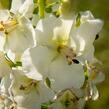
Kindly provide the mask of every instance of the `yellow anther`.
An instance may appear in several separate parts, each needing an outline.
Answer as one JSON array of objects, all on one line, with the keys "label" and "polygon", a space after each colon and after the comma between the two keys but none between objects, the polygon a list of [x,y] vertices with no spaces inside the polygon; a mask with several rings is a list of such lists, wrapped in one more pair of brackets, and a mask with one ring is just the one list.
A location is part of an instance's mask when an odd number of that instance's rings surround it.
[{"label": "yellow anther", "polygon": [[11,21],[6,21],[4,24],[5,29],[7,29],[16,25],[17,25],[17,21],[15,20],[9,20]]},{"label": "yellow anther", "polygon": [[26,83],[28,84],[21,84],[19,88],[21,90],[27,90],[31,88],[37,88],[39,85],[38,86],[39,82],[40,81],[31,80],[31,79]]},{"label": "yellow anther", "polygon": [[5,22],[1,21],[0,24],[0,31],[3,31],[7,33],[7,30],[11,28],[13,28],[18,24],[16,20],[14,19],[6,21]]},{"label": "yellow anther", "polygon": [[4,31],[4,26],[2,20],[0,23],[0,31]]},{"label": "yellow anther", "polygon": [[66,46],[58,46],[57,51],[60,53],[67,59],[68,65],[71,65],[73,61],[74,58],[75,60],[76,54],[73,49],[73,48]]},{"label": "yellow anther", "polygon": [[5,100],[5,96],[1,95],[0,96],[0,102]]}]

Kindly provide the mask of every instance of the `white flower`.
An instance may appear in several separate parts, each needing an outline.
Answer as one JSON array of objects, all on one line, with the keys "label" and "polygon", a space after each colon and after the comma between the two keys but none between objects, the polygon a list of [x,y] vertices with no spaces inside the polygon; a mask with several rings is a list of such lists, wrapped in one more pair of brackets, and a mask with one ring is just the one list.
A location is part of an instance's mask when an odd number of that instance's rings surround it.
[{"label": "white flower", "polygon": [[35,33],[34,28],[33,28],[31,23],[26,17],[21,15],[18,13],[17,13],[13,15],[10,14],[9,11],[5,10],[1,10],[0,12],[6,16],[5,19],[3,15],[3,19],[1,15],[0,19],[0,34],[1,32],[0,37],[2,43],[4,43],[0,46],[3,46],[0,48],[6,51],[9,51],[7,50],[11,49],[11,51],[17,54],[22,54],[26,49],[31,47],[34,46],[35,42],[34,37],[35,37]]},{"label": "white flower", "polygon": [[[37,39],[38,46],[32,49],[30,49],[30,52],[28,56],[26,56],[26,52],[24,55],[22,61],[23,61],[23,65],[28,72],[27,72],[29,76],[30,72],[34,72],[34,73],[33,77],[35,74],[34,70],[35,71],[31,66],[34,65],[39,73],[40,73],[45,77],[43,78],[50,77],[50,81],[52,78],[53,82],[52,87],[57,90],[66,88],[71,87],[74,85],[76,87],[80,87],[82,84],[84,80],[84,76],[83,72],[82,67],[79,63],[79,65],[74,64],[70,65],[68,65],[68,60],[64,57],[64,53],[62,53],[62,54],[58,52],[58,48],[57,47],[61,46],[61,43],[63,47],[64,45],[62,44],[66,43],[66,39],[70,31],[71,25],[72,25],[72,21],[66,21],[65,23],[69,22],[68,28],[64,26],[64,22],[63,25],[60,23],[62,23],[61,19],[58,19],[54,17],[50,17],[50,18],[45,19],[39,22],[38,27],[36,27],[41,29],[43,30],[39,30],[37,29],[36,35],[38,36]],[[59,30],[60,36],[61,34],[59,41],[56,34],[57,33],[59,32],[54,32],[54,30],[57,31]],[[58,29],[59,28],[56,28],[57,25],[61,25],[63,26]],[[54,33],[56,37],[53,37]],[[27,59],[30,61],[27,62]],[[28,59],[30,57],[32,59]],[[26,64],[28,63],[32,63],[30,64]],[[78,83],[78,79],[80,80]],[[63,36],[64,34],[65,36],[65,37]],[[63,81],[64,79],[64,83]],[[52,39],[53,38],[55,39]],[[64,39],[61,39],[62,38]],[[66,48],[67,50],[67,47]],[[69,51],[69,48],[68,49]],[[30,62],[31,61],[33,62]],[[36,73],[37,75],[37,72]],[[75,78],[77,79],[74,79]]]},{"label": "white flower", "polygon": [[[79,63],[84,63],[85,60],[92,60],[94,52],[93,42],[94,42],[96,34],[101,30],[102,25],[102,21],[98,19],[94,19],[94,18],[90,12],[84,12],[86,13],[81,13],[81,17],[79,18],[80,22],[80,26],[76,26],[77,21],[77,17],[72,19],[67,20],[60,18],[56,18],[52,16],[39,21],[36,28],[36,32],[37,46],[24,53],[23,57],[22,55],[22,60],[24,69],[27,69],[26,73],[30,76],[30,72],[34,72],[34,73],[33,77],[35,74],[35,70],[33,69],[36,69],[36,75],[38,71],[40,73],[43,75],[44,79],[48,77],[51,81],[52,85],[50,86],[55,90],[61,90],[63,89],[72,87],[79,88],[83,85],[84,79],[83,68],[81,64]],[[28,54],[30,55],[26,56],[27,52],[29,52]],[[29,64],[26,63],[31,63]]]},{"label": "white flower", "polygon": [[[14,104],[15,108],[20,109],[41,109],[41,104],[45,102],[48,102],[54,95],[54,93],[49,89],[44,86],[43,81],[38,81],[27,78],[21,71],[13,71],[13,74],[11,78],[10,77],[10,76],[5,77],[2,79],[1,88],[1,95],[3,96],[4,94],[8,96],[12,102],[10,106]],[[8,104],[4,105],[9,107],[9,105]],[[11,109],[10,107],[9,109]]]},{"label": "white flower", "polygon": [[83,88],[85,92],[85,99],[87,100],[92,99],[93,100],[97,100],[99,96],[99,92],[96,86],[96,84],[100,83],[100,82],[104,81],[105,77],[103,73],[97,69],[97,67],[93,64],[95,63],[88,63],[86,60],[85,69],[85,81],[83,87]]},{"label": "white flower", "polygon": [[[76,19],[77,23],[76,21],[75,24],[77,27],[78,28],[73,27],[73,30],[71,34],[72,34],[73,38],[73,39],[76,43],[77,48],[76,49],[78,53],[78,55],[82,56],[78,58],[80,58],[80,60],[84,60],[85,63],[85,60],[92,61],[93,61],[94,57],[94,48],[93,43],[97,34],[99,34],[100,30],[102,29],[103,23],[101,20],[97,19],[94,18],[90,11],[85,11],[87,12],[81,12],[80,14],[80,20],[78,23],[77,19],[79,20],[78,15]],[[74,37],[75,36],[77,37]]]},{"label": "white flower", "polygon": [[[53,104],[52,103],[50,107],[49,105],[49,109],[83,109],[85,102],[85,100],[83,96],[80,96],[71,89],[67,89],[65,90],[64,90],[58,93],[56,97],[55,96],[55,100]],[[76,90],[80,93],[81,90]]]}]

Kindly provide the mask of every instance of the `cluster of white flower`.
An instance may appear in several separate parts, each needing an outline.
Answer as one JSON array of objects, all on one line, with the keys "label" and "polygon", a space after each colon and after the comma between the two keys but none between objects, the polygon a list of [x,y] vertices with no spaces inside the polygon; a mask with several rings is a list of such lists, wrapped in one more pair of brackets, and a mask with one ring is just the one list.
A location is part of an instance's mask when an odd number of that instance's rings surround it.
[{"label": "cluster of white flower", "polygon": [[[97,38],[100,31],[103,25],[102,21],[94,18],[90,11],[82,12],[75,14],[62,14],[61,11],[56,13],[57,6],[58,1],[50,3],[48,0],[49,4],[46,9],[49,14],[46,13],[45,17],[43,18],[43,4],[44,0],[39,0],[36,2],[32,0],[12,0],[11,9],[9,10],[0,10],[0,76],[1,80],[0,85],[0,109],[82,109],[86,101],[90,99],[95,100],[98,98],[99,94],[97,89],[96,84],[104,80],[104,76],[94,65],[94,50],[93,41]],[[53,9],[55,14],[50,13],[52,5],[56,5]],[[39,12],[40,18],[38,18],[37,11]],[[61,10],[62,7],[61,4],[58,9]],[[41,4],[42,7],[39,7],[38,3]]]}]

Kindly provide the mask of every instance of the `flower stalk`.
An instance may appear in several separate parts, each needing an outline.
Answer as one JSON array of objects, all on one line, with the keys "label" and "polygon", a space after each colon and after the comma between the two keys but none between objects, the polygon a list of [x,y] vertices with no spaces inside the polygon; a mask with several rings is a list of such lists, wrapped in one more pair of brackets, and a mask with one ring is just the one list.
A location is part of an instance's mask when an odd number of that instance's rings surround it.
[{"label": "flower stalk", "polygon": [[40,18],[44,18],[45,12],[44,13],[45,5],[45,0],[38,0],[39,10],[39,16]]}]

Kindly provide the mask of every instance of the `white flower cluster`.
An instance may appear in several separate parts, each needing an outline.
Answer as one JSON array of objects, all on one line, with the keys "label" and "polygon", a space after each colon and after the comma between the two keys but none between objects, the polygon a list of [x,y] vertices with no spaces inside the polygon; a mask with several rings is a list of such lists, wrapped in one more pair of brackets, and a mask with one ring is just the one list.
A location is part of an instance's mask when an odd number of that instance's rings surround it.
[{"label": "white flower cluster", "polygon": [[0,10],[0,76],[1,80],[0,85],[0,109],[82,109],[86,101],[90,99],[95,100],[98,98],[99,94],[97,89],[96,84],[104,80],[104,75],[94,66],[93,61],[95,59],[94,54],[94,50],[93,41],[97,38],[100,31],[103,25],[102,21],[94,18],[90,11],[82,12],[75,14],[71,14],[68,18],[61,14],[61,15],[57,17],[51,14],[47,14],[44,19],[39,19],[37,14],[36,16],[34,13],[36,5],[32,0],[12,0],[11,9],[9,10]]}]

